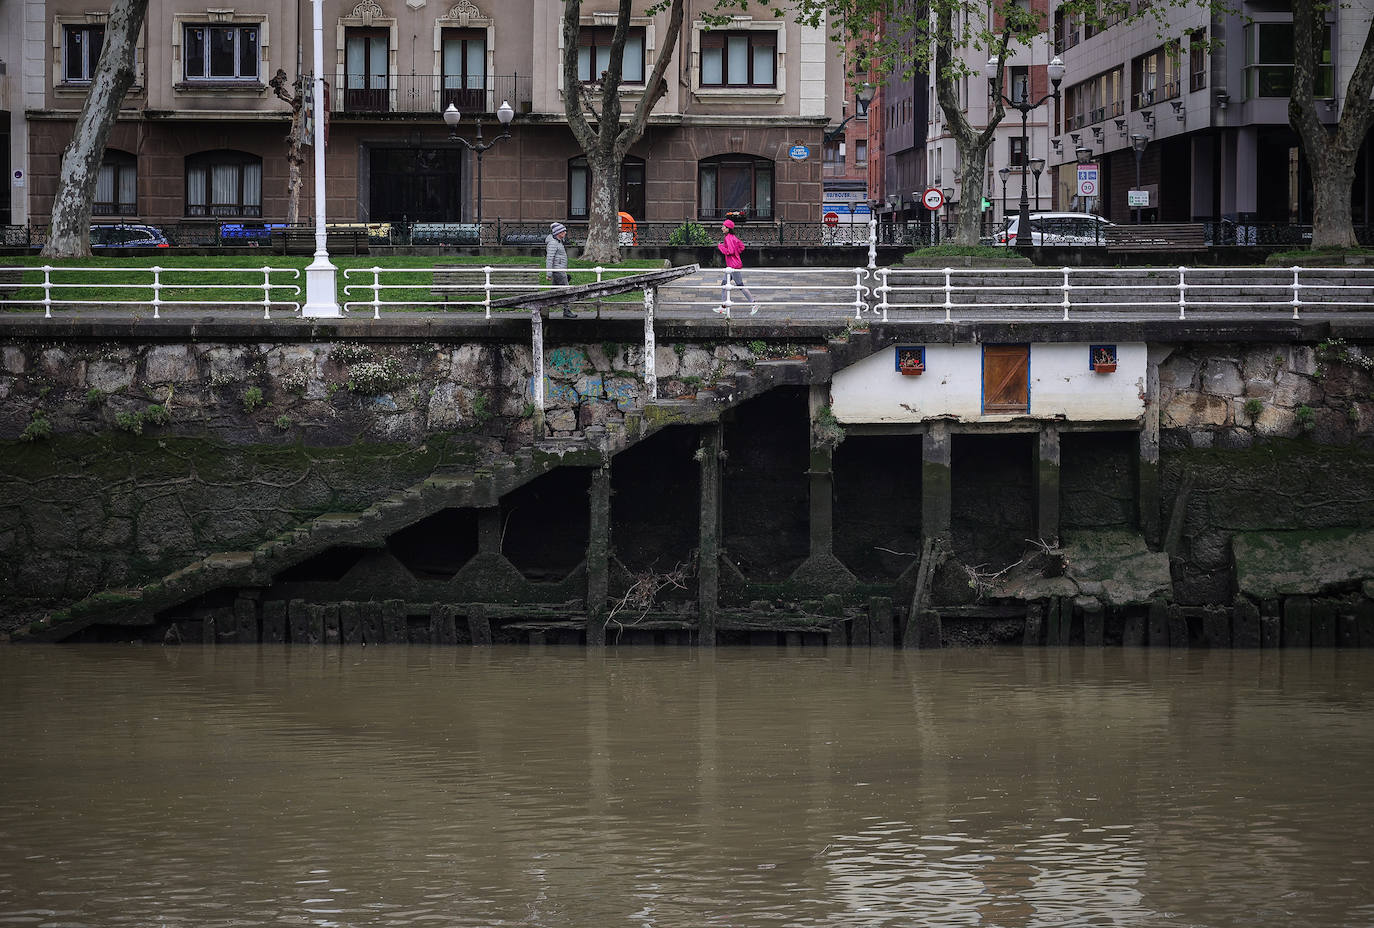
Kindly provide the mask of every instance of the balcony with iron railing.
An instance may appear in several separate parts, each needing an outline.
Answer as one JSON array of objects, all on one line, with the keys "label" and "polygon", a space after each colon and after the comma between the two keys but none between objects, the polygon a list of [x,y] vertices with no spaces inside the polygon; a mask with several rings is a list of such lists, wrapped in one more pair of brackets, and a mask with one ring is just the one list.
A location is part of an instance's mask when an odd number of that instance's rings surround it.
[{"label": "balcony with iron railing", "polygon": [[342,114],[440,114],[451,104],[464,114],[494,114],[503,102],[509,102],[517,113],[529,113],[532,106],[532,76],[508,75],[469,76],[465,81],[461,76],[408,74],[386,75],[345,74],[342,90],[331,95],[331,111]]}]

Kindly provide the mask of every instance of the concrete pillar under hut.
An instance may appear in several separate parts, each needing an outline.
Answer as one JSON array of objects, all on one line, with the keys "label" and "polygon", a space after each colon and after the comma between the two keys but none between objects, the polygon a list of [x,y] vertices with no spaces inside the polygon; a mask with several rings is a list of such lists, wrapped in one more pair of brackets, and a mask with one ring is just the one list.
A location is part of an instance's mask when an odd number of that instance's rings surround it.
[{"label": "concrete pillar under hut", "polygon": [[468,606],[467,618],[469,627],[470,639],[473,646],[488,646],[492,644],[492,634],[488,609],[485,604],[475,603]]},{"label": "concrete pillar under hut", "polygon": [[1355,612],[1343,612],[1338,615],[1337,622],[1337,645],[1342,648],[1351,648],[1358,647],[1358,618]]},{"label": "concrete pillar under hut", "polygon": [[1043,643],[1044,639],[1045,607],[1042,603],[1028,603],[1026,607],[1026,617],[1022,641],[1023,645],[1039,645]]},{"label": "concrete pillar under hut", "polygon": [[1230,608],[1222,606],[1207,608],[1204,612],[1202,618],[1204,643],[1208,648],[1221,649],[1231,648],[1231,633],[1232,617]]},{"label": "concrete pillar under hut", "polygon": [[1040,540],[1057,546],[1060,529],[1060,468],[1061,459],[1060,436],[1059,429],[1051,424],[1041,428],[1037,449],[1036,472],[1037,492],[1036,507],[1037,529]]},{"label": "concrete pillar under hut", "polygon": [[1282,623],[1283,647],[1310,647],[1312,642],[1311,631],[1311,600],[1305,596],[1289,596],[1283,602],[1283,618]]},{"label": "concrete pillar under hut", "polygon": [[870,643],[875,646],[891,648],[893,644],[893,604],[891,599],[887,597],[876,596],[870,598],[868,604],[868,618],[870,629]]},{"label": "concrete pillar under hut", "polygon": [[1147,613],[1137,609],[1127,610],[1123,619],[1122,628],[1122,647],[1144,647],[1148,642]]},{"label": "concrete pillar under hut", "polygon": [[260,632],[258,614],[258,599],[242,596],[235,599],[234,608],[234,618],[236,630],[236,638],[239,643],[258,643],[260,639]]},{"label": "concrete pillar under hut", "polygon": [[300,599],[289,600],[288,609],[288,617],[290,640],[293,644],[309,644],[309,614],[306,601]]},{"label": "concrete pillar under hut", "polygon": [[323,624],[323,642],[328,645],[341,645],[340,608],[338,603],[329,603],[322,606]]},{"label": "concrete pillar under hut", "polygon": [[1189,637],[1187,621],[1181,606],[1177,604],[1169,604],[1168,609],[1168,619],[1169,631],[1168,638],[1169,646],[1175,648],[1185,648],[1189,646]]},{"label": "concrete pillar under hut", "polygon": [[1281,631],[1281,607],[1279,601],[1271,599],[1262,601],[1260,605],[1260,635],[1261,647],[1268,649],[1280,647],[1282,642]]},{"label": "concrete pillar under hut", "polygon": [[445,645],[451,645],[456,644],[457,638],[454,607],[447,604],[436,604],[431,607],[431,641],[436,644]]},{"label": "concrete pillar under hut", "polygon": [[1311,647],[1335,648],[1336,638],[1337,609],[1334,603],[1327,601],[1318,601],[1313,603],[1311,613]]},{"label": "concrete pillar under hut", "polygon": [[376,601],[358,602],[361,620],[363,644],[376,645],[385,643],[385,636],[382,609],[382,604]]},{"label": "concrete pillar under hut", "polygon": [[606,642],[606,625],[608,610],[609,559],[611,522],[610,517],[611,493],[610,466],[604,465],[592,471],[589,489],[589,527],[586,566],[587,579],[586,602],[587,625],[586,630],[587,646],[602,647]]},{"label": "concrete pillar under hut", "polygon": [[262,603],[262,642],[272,644],[278,644],[286,641],[287,627],[287,602],[283,600],[268,600]]},{"label": "concrete pillar under hut", "polygon": [[348,601],[339,604],[341,642],[347,645],[356,645],[363,643],[361,610],[356,602]]},{"label": "concrete pillar under hut", "polygon": [[[1084,631],[1084,647],[1102,647],[1105,640],[1105,607],[1101,601],[1094,598],[1083,601],[1081,605],[1083,615]],[[1127,621],[1131,621],[1128,614]]]},{"label": "concrete pillar under hut", "polygon": [[1242,596],[1236,599],[1232,615],[1232,647],[1240,649],[1259,648],[1261,643],[1261,628],[1259,607],[1251,600]]},{"label": "concrete pillar under hut", "polygon": [[932,422],[922,442],[922,534],[925,539],[949,537],[951,529],[952,499],[952,436],[948,425],[942,422]]},{"label": "concrete pillar under hut", "polygon": [[406,643],[408,639],[406,628],[406,611],[404,602],[400,600],[387,600],[382,605],[382,615],[385,641],[393,644]]},{"label": "concrete pillar under hut", "polygon": [[719,614],[721,511],[721,478],[720,455],[722,447],[722,432],[719,422],[703,425],[697,455],[700,468],[699,494],[698,587],[698,645],[705,647],[715,646]]},{"label": "concrete pillar under hut", "polygon": [[1356,611],[1358,642],[1361,648],[1374,648],[1374,601],[1364,600],[1358,604]]}]

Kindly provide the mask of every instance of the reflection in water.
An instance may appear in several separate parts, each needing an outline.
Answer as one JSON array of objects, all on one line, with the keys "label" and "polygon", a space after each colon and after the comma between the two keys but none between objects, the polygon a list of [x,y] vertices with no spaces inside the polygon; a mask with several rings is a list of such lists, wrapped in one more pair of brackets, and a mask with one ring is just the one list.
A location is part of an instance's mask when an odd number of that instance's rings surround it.
[{"label": "reflection in water", "polygon": [[1374,765],[1374,654],[1355,652],[1182,652],[1064,649],[933,653],[651,649],[587,652],[569,649],[0,648],[0,925],[313,926],[729,926],[1373,925],[1370,770]]}]

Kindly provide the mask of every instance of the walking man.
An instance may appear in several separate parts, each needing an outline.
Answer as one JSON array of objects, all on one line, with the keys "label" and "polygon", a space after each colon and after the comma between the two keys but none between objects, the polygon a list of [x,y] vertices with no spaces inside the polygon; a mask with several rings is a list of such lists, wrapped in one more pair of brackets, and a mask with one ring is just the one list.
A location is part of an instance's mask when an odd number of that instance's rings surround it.
[{"label": "walking man", "polygon": [[722,223],[723,240],[718,246],[718,250],[724,255],[727,268],[726,273],[722,280],[722,304],[714,312],[728,316],[730,311],[730,305],[727,301],[727,282],[732,278],[735,285],[739,287],[747,299],[750,309],[750,316],[758,312],[758,305],[749,289],[744,286],[742,275],[742,262],[741,255],[745,247],[744,242],[733,233],[734,225],[733,220],[727,219]]},{"label": "walking man", "polygon": [[[564,242],[566,238],[566,227],[561,222],[552,222],[551,233],[546,238],[546,270],[551,284],[555,286],[568,286],[569,278],[566,270],[568,266],[567,254]],[[562,311],[562,318],[578,318],[568,305],[564,303]]]}]

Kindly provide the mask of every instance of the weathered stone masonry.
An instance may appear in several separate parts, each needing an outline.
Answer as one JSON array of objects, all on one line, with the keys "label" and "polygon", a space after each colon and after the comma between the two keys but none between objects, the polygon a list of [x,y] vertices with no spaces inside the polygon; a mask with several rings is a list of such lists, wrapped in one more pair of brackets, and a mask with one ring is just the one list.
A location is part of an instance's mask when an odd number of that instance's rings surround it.
[{"label": "weathered stone masonry", "polygon": [[[1096,428],[1029,419],[997,426],[935,420],[894,431],[844,429],[827,421],[828,376],[848,361],[911,337],[879,329],[832,342],[816,331],[750,338],[685,331],[659,336],[657,402],[644,395],[642,352],[631,327],[600,340],[546,346],[547,430],[533,453],[529,347],[502,332],[463,339],[168,340],[132,332],[100,338],[11,337],[0,342],[0,564],[6,627],[101,609],[124,618],[72,623],[88,639],[395,641],[524,640],[900,644],[996,641],[1229,645],[1373,644],[1374,382],[1359,345],[1196,343],[1151,347],[1158,393],[1143,422]],[[152,583],[173,602],[171,574],[210,557],[227,581],[142,618],[120,590]],[[657,595],[639,607],[636,584],[657,582]],[[924,573],[920,554],[930,541],[937,553]],[[272,568],[273,551],[301,558]],[[221,553],[257,551],[250,564]]]}]

